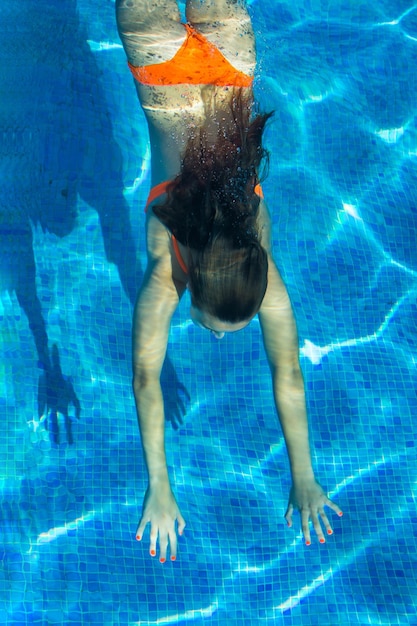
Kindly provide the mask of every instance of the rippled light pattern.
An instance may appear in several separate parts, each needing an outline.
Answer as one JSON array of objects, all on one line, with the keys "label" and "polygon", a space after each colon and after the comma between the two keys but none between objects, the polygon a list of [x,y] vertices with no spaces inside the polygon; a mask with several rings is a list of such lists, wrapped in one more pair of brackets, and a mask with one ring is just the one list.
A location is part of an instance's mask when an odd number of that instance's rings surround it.
[{"label": "rippled light pattern", "polygon": [[340,519],[329,512],[334,535],[305,547],[298,517],[288,529],[284,519],[290,485],[288,463],[273,404],[270,379],[257,319],[244,331],[218,341],[189,322],[187,297],[174,316],[162,381],[165,397],[167,455],[175,492],[187,524],[175,562],[160,563],[148,555],[149,530],[140,544],[134,539],[146,481],[131,389],[130,323],[134,301],[146,264],[143,208],[149,188],[150,151],[146,128],[115,26],[113,0],[3,0],[0,9],[1,106],[0,127],[0,409],[0,623],[12,626],[151,625],[168,624],[328,626],[416,625],[417,519],[416,508],[417,322],[417,4],[411,0],[250,0],[260,63],[254,89],[263,109],[275,111],[265,139],[271,154],[269,176],[262,186],[272,214],[275,257],[291,295],[299,328],[301,361],[305,377],[315,466],[319,480],[346,514]]}]

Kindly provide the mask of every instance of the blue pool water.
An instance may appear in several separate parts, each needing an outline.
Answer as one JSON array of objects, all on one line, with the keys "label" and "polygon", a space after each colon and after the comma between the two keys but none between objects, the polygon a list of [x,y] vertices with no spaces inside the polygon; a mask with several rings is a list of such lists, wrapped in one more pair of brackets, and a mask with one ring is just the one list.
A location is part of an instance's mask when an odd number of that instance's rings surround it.
[{"label": "blue pool water", "polygon": [[0,401],[2,424],[0,431],[0,623],[10,625],[151,625],[155,624],[308,625],[417,624],[417,540],[415,419],[417,414],[417,6],[410,0],[254,0],[250,6],[258,42],[259,66],[256,89],[263,108],[276,110],[266,138],[271,153],[270,174],[263,187],[273,217],[275,256],[293,300],[300,336],[301,360],[305,376],[316,475],[346,514],[332,517],[334,532],[325,545],[303,545],[298,515],[291,530],[283,519],[290,485],[287,459],[276,416],[258,322],[220,342],[190,323],[186,300],[173,320],[163,384],[166,399],[168,460],[177,498],[187,523],[176,562],[163,565],[148,556],[147,536],[140,545],[134,538],[146,481],[131,389],[130,328],[132,306],[145,263],[143,206],[149,187],[149,150],[146,129],[115,28],[112,0],[3,0],[0,10],[0,49],[2,92],[0,103]]}]

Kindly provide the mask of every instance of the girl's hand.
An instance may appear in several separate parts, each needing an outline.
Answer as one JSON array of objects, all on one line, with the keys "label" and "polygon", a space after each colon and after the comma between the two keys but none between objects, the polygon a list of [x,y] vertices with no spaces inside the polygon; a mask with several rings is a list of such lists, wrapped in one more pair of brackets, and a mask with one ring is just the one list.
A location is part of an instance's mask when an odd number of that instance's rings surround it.
[{"label": "girl's hand", "polygon": [[311,545],[309,522],[310,518],[320,543],[325,543],[325,539],[320,521],[321,521],[329,535],[334,534],[324,510],[324,506],[328,506],[340,516],[344,515],[338,506],[328,499],[320,485],[314,479],[299,480],[295,481],[291,489],[288,506],[285,517],[290,528],[292,525],[292,516],[294,508],[300,511],[301,517],[302,529],[306,545]]},{"label": "girl's hand", "polygon": [[157,488],[148,488],[145,495],[142,512],[142,517],[139,523],[136,533],[136,539],[140,541],[147,524],[151,523],[150,536],[150,556],[156,556],[157,541],[159,540],[160,557],[159,559],[161,563],[166,561],[168,542],[169,541],[171,560],[175,561],[177,550],[177,538],[175,524],[176,520],[178,523],[178,532],[181,536],[185,526],[185,521],[180,512],[174,496],[168,484]]}]

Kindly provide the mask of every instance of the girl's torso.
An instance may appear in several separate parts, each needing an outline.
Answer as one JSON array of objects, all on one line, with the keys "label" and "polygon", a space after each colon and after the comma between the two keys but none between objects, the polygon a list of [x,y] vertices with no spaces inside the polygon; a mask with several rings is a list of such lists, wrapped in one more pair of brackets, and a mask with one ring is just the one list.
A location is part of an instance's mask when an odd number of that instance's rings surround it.
[{"label": "girl's torso", "polygon": [[[232,19],[217,27],[200,25],[199,27],[177,24],[175,30],[176,36],[157,47],[155,41],[153,49],[159,50],[152,65],[141,65],[146,72],[139,77],[154,84],[143,84],[135,80],[138,96],[148,123],[152,153],[152,186],[173,177],[179,172],[182,155],[189,138],[198,132],[202,125],[215,118],[219,119],[218,111],[224,111],[225,116],[230,115],[230,101],[236,88],[248,91],[255,71],[256,59],[253,31],[246,23],[246,13],[237,25]],[[162,80],[171,84],[156,84]],[[138,65],[145,60],[141,55]],[[219,130],[213,127],[213,135]]]},{"label": "girl's torso", "polygon": [[[175,177],[180,172],[181,158],[184,153],[189,138],[198,133],[201,127],[208,121],[218,116],[219,110],[224,112],[224,116],[230,115],[230,101],[235,90],[231,87],[220,87],[209,85],[201,85],[149,86],[136,83],[136,87],[141,104],[147,120],[152,154],[152,169],[151,176],[152,186]],[[214,141],[218,128],[213,125],[212,132]]]}]

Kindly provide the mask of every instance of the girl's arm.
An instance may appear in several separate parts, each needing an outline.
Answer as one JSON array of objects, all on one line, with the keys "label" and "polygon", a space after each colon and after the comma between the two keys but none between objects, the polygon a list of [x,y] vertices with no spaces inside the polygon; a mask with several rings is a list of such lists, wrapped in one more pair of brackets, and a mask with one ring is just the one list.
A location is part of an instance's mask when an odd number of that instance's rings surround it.
[{"label": "girl's arm", "polygon": [[294,507],[299,509],[301,513],[303,533],[307,544],[311,543],[309,524],[311,520],[320,542],[325,541],[319,518],[320,517],[329,535],[333,533],[323,507],[328,506],[341,515],[340,509],[327,498],[314,476],[309,442],[304,383],[299,361],[299,349],[296,325],[288,293],[272,258],[269,256],[268,287],[259,315],[265,348],[271,370],[274,398],[288,453],[293,484],[286,516],[288,526],[292,526],[292,514]]},{"label": "girl's arm", "polygon": [[185,524],[171,490],[166,461],[164,434],[165,420],[160,375],[166,352],[171,319],[186,286],[173,281],[172,274],[171,258],[169,250],[169,236],[166,229],[153,216],[148,219],[148,264],[143,283],[135,306],[133,322],[133,387],[144,456],[148,474],[148,488],[145,496],[142,515],[137,531],[137,538],[141,539],[147,523],[151,523],[150,544],[150,552],[153,557],[156,553],[156,544],[159,539],[160,559],[165,561],[168,542],[170,543],[171,558],[176,556],[176,537],[175,522],[178,521],[178,530],[181,534]]}]

